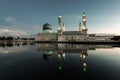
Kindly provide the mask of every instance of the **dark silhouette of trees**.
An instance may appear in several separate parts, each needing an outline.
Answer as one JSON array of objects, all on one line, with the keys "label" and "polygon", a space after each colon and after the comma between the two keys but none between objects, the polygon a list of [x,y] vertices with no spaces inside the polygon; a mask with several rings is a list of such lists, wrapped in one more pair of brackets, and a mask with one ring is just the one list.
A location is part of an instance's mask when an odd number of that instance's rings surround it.
[{"label": "dark silhouette of trees", "polygon": [[35,40],[35,38],[29,38],[29,40]]},{"label": "dark silhouette of trees", "polygon": [[17,39],[19,40],[20,38],[18,35]]},{"label": "dark silhouette of trees", "polygon": [[120,36],[115,36],[110,40],[120,40]]},{"label": "dark silhouette of trees", "polygon": [[0,36],[0,40],[4,41],[2,40],[9,40],[7,41],[12,40],[35,40],[35,38],[20,38],[19,36],[16,38],[15,38],[11,36],[6,37],[4,36]]},{"label": "dark silhouette of trees", "polygon": [[14,38],[10,36],[11,37],[7,37],[6,40],[13,40]]},{"label": "dark silhouette of trees", "polygon": [[4,36],[0,37],[0,40],[6,40],[6,38],[7,37]]},{"label": "dark silhouette of trees", "polygon": [[1,38],[0,36],[0,40],[13,40],[14,38],[10,36],[8,37],[2,36]]},{"label": "dark silhouette of trees", "polygon": [[28,40],[28,38],[22,38],[22,40]]}]

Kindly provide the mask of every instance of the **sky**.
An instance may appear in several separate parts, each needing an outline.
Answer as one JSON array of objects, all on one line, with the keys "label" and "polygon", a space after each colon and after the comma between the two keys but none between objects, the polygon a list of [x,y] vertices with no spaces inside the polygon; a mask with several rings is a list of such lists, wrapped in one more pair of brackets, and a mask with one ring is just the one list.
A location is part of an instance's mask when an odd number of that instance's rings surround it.
[{"label": "sky", "polygon": [[58,23],[58,17],[60,13],[62,16],[62,21],[65,23],[66,31],[70,31],[76,30],[76,32],[79,28],[79,22],[83,21],[82,20],[82,16],[83,12],[86,12],[87,14],[87,23],[88,33],[103,33],[120,34],[120,4],[119,6],[120,0],[0,0],[0,32],[9,31],[7,32],[12,31],[24,33],[24,35],[34,35],[40,32],[42,32],[42,27],[45,23],[49,23],[52,25],[52,29],[55,31],[57,31]]}]

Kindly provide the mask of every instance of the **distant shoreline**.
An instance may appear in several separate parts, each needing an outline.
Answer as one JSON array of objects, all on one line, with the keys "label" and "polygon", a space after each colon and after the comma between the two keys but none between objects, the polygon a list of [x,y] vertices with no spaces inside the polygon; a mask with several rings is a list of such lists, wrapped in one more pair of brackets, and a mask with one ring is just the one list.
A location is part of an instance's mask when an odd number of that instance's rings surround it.
[{"label": "distant shoreline", "polygon": [[17,42],[15,43],[19,42],[17,43],[21,42],[25,43],[30,42],[35,42],[35,40],[0,40],[0,43],[10,43]]}]

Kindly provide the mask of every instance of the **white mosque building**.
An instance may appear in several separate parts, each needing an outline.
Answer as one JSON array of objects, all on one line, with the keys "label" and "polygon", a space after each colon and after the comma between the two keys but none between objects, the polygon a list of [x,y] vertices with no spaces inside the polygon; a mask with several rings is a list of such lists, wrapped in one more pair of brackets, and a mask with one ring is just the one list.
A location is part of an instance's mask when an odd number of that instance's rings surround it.
[{"label": "white mosque building", "polygon": [[87,20],[87,15],[84,11],[82,18],[82,25],[80,21],[78,31],[66,31],[65,28],[64,23],[62,23],[62,16],[59,16],[58,19],[58,29],[57,33],[53,32],[52,29],[51,25],[47,23],[43,25],[43,31],[42,33],[38,33],[36,36],[36,41],[39,42],[48,42],[46,41],[50,42],[48,41],[53,42],[75,42],[84,41],[88,41],[103,40],[110,40],[111,37],[96,37],[95,34],[88,34],[87,32],[88,30],[86,26]]}]

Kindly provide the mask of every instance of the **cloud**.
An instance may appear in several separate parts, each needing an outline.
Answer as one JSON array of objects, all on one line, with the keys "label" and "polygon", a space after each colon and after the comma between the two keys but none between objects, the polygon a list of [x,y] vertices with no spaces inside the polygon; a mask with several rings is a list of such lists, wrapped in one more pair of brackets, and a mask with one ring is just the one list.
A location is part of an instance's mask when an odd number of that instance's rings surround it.
[{"label": "cloud", "polygon": [[0,36],[8,36],[19,37],[17,36],[23,37],[28,36],[28,33],[21,31],[12,30],[8,29],[0,29]]},{"label": "cloud", "polygon": [[6,17],[5,20],[6,22],[13,23],[15,22],[15,18],[11,17]]},{"label": "cloud", "polygon": [[16,33],[21,33],[17,35],[22,35],[20,36],[25,35],[29,35],[27,36],[38,34],[36,33],[41,32],[42,28],[42,26],[41,28],[39,22],[38,24],[34,23],[31,23],[27,21],[25,21],[25,19],[22,20],[19,18],[20,19],[12,17],[8,16],[10,17],[6,17],[5,16],[4,21],[10,24],[6,25],[8,24],[2,25],[0,25],[0,31],[3,31],[0,33],[5,33],[9,32],[9,34]]}]

